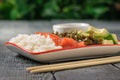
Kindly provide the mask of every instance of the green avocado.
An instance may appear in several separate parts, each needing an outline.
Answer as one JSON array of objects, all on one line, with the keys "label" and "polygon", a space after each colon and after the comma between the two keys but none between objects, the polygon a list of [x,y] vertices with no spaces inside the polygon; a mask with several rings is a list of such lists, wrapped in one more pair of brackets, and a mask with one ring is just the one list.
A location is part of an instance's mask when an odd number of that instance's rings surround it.
[{"label": "green avocado", "polygon": [[[87,33],[93,32],[94,33],[94,37],[98,39],[99,38],[103,39],[103,44],[107,43],[114,44],[118,44],[118,40],[116,34],[112,34],[108,32],[105,28],[101,29],[100,29],[90,26],[87,31]],[[111,42],[111,40],[112,40],[112,41]]]},{"label": "green avocado", "polygon": [[114,44],[118,44],[118,39],[116,34],[112,34],[111,33]]},{"label": "green avocado", "polygon": [[96,38],[100,38],[98,37],[103,38],[109,34],[109,33],[105,28],[101,29],[100,29],[90,26],[87,31],[88,33],[92,31],[93,33],[94,31],[94,35]]},{"label": "green avocado", "polygon": [[104,38],[108,40],[113,40],[114,45],[115,44],[118,44],[118,39],[116,35],[117,34],[110,34]]}]

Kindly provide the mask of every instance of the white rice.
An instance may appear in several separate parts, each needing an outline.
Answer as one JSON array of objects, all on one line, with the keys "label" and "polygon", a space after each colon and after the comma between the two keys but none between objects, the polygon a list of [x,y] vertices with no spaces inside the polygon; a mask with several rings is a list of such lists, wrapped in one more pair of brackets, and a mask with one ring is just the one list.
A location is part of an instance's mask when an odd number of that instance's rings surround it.
[{"label": "white rice", "polygon": [[53,40],[52,40],[48,35],[46,39],[46,37],[39,34],[34,34],[30,35],[24,34],[19,34],[18,36],[11,39],[10,40],[9,42],[15,43],[20,46],[24,48],[33,52],[40,52],[50,50],[63,48],[60,46],[56,46]]}]

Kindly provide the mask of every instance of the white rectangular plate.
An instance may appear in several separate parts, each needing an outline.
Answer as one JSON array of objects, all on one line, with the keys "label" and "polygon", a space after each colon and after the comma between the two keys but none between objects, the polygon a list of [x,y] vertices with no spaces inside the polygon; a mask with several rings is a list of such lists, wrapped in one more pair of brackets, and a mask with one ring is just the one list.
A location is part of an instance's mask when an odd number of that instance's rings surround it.
[{"label": "white rectangular plate", "polygon": [[70,60],[79,59],[85,57],[99,56],[102,55],[110,55],[115,54],[120,52],[120,44],[116,45],[96,45],[83,47],[77,48],[61,49],[55,50],[51,50],[43,52],[36,52],[38,53],[28,51],[21,47],[13,43],[7,42],[6,41],[6,46],[12,51],[24,56],[37,61],[44,62],[56,62],[66,60]]}]

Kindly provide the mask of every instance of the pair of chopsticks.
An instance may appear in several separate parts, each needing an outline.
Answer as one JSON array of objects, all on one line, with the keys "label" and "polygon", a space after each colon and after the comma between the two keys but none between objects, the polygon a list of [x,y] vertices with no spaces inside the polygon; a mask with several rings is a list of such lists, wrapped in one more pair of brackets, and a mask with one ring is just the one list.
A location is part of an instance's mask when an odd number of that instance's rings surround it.
[{"label": "pair of chopsticks", "polygon": [[40,66],[30,67],[26,68],[26,70],[31,72],[32,73],[38,73],[39,71],[39,73],[43,72],[56,71],[70,69],[78,68],[92,66],[104,64],[115,63],[120,62],[120,56],[114,56],[112,57],[101,58],[95,59],[86,60],[78,61],[70,62],[60,63],[48,65],[44,65]]}]

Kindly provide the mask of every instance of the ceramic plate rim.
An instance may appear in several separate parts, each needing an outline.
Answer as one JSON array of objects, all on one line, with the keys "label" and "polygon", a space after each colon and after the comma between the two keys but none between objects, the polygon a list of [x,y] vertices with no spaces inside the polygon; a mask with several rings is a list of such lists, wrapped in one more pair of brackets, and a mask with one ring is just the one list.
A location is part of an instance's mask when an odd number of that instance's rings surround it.
[{"label": "ceramic plate rim", "polygon": [[[5,45],[10,45],[15,47],[21,50],[33,55],[46,54],[52,52],[62,51],[65,50],[69,50],[83,48],[88,48],[95,47],[108,46],[120,46],[120,44],[114,44],[116,45],[112,44],[98,45],[92,45],[88,46],[76,47],[65,48],[59,49],[49,50],[41,52],[33,52],[23,48],[23,47],[20,46],[15,43],[11,42],[5,42]],[[120,42],[119,41],[119,43],[120,43]]]}]

